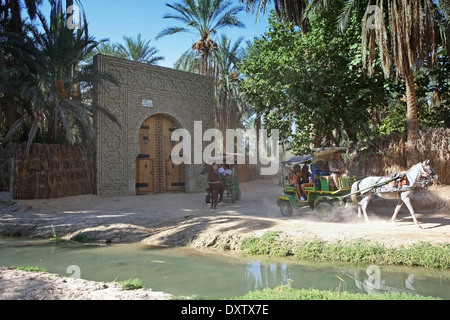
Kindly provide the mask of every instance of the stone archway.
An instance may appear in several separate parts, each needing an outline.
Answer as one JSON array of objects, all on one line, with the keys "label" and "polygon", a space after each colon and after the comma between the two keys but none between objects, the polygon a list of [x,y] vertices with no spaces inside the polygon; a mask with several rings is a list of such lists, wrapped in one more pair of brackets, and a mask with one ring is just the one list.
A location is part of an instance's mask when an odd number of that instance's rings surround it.
[{"label": "stone archway", "polygon": [[185,182],[185,171],[184,164],[177,165],[172,162],[171,155],[172,148],[175,143],[171,141],[171,135],[173,131],[180,127],[179,123],[173,118],[164,114],[156,114],[147,118],[142,124],[139,131],[138,141],[140,152],[136,159],[136,194],[138,195],[161,192],[184,192]]},{"label": "stone archway", "polygon": [[[198,175],[203,164],[193,163],[185,163],[182,167],[174,166],[170,156],[173,144],[170,140],[172,128],[182,128],[192,135],[196,135],[195,121],[202,121],[202,132],[214,127],[214,78],[191,73],[103,55],[96,55],[94,59],[95,69],[112,75],[120,83],[116,84],[107,82],[104,86],[95,86],[94,104],[110,113],[95,112],[94,119],[97,132],[96,143],[96,180],[97,194],[101,196],[118,196],[166,192],[204,192],[207,181]],[[145,145],[144,136],[147,140],[147,145],[156,144],[153,149]],[[194,150],[194,141],[191,141],[191,149]],[[202,149],[206,146],[206,142],[202,141]],[[111,115],[118,121],[113,123]]]}]

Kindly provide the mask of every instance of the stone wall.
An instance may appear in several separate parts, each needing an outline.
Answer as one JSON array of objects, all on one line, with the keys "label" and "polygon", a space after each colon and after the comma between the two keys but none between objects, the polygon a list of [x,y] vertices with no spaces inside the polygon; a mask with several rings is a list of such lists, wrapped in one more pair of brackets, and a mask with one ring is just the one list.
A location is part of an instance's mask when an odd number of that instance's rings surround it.
[{"label": "stone wall", "polygon": [[[108,82],[104,87],[97,86],[95,103],[112,113],[120,121],[120,127],[104,114],[100,113],[95,114],[95,122],[97,133],[97,156],[96,160],[97,180],[97,194],[101,196],[130,195],[136,195],[136,158],[140,155],[138,142],[139,128],[145,120],[153,115],[161,114],[175,119],[183,129],[187,129],[190,133],[194,134],[194,121],[202,121],[202,134],[206,130],[214,127],[214,84],[212,78],[167,68],[101,55],[97,55],[94,60],[95,68],[100,71],[111,73],[120,83],[119,87]],[[201,164],[186,164],[185,169],[185,192],[199,192],[204,190],[206,186],[205,179],[197,174],[201,171]],[[192,149],[195,141],[192,136]]]}]

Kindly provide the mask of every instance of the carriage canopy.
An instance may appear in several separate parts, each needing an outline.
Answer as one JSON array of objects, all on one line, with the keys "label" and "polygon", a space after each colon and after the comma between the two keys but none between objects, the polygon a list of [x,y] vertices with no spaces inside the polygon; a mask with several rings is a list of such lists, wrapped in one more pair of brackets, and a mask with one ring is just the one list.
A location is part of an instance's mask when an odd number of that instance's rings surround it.
[{"label": "carriage canopy", "polygon": [[332,154],[337,151],[342,151],[346,149],[345,147],[325,147],[321,148],[311,148],[311,154],[305,155],[301,155],[295,156],[289,159],[282,162],[282,164],[291,166],[293,165],[307,163],[322,162],[326,163],[332,158]]}]

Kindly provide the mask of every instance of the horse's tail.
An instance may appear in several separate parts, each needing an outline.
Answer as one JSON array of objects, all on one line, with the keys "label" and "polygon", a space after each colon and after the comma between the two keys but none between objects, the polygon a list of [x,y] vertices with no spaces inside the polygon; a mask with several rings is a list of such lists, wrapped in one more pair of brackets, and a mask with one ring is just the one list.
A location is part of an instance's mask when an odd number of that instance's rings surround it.
[{"label": "horse's tail", "polygon": [[354,204],[358,204],[359,201],[357,196],[359,184],[361,180],[357,180],[359,181],[354,182],[351,187],[351,199]]}]

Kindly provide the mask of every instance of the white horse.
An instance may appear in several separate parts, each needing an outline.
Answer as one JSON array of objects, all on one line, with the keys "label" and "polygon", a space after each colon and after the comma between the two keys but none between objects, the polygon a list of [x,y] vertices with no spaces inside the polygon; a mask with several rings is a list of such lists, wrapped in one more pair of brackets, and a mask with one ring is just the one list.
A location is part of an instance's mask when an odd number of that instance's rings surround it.
[{"label": "white horse", "polygon": [[[414,222],[417,226],[421,227],[416,219],[414,210],[411,204],[410,197],[413,191],[414,184],[419,181],[420,177],[436,181],[438,180],[438,176],[431,167],[428,159],[423,162],[418,163],[405,172],[395,173],[389,176],[377,176],[367,177],[352,184],[351,190],[350,194],[353,202],[358,205],[358,217],[361,217],[361,210],[364,215],[365,221],[369,222],[366,210],[369,202],[374,195],[389,199],[399,199],[390,222],[394,222],[403,204],[405,203],[411,215]],[[362,201],[358,201],[358,197],[362,197]]]}]

